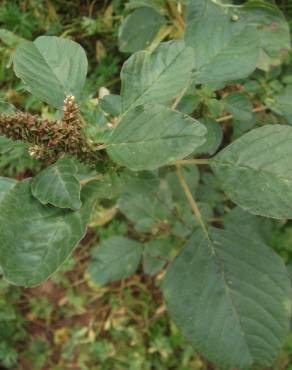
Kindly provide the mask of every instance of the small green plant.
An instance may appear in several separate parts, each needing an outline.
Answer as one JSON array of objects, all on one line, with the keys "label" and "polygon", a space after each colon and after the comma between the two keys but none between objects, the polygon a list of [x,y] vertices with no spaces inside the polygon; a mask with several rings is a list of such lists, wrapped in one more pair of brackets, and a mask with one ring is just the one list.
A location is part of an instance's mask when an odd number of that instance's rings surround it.
[{"label": "small green plant", "polygon": [[[118,210],[127,218],[131,227],[103,240],[94,250],[87,272],[88,278],[96,284],[101,285],[130,277],[142,265],[145,273],[152,276],[161,274],[163,291],[168,311],[182,332],[202,355],[223,369],[269,366],[275,361],[289,330],[292,302],[292,290],[289,275],[284,263],[267,245],[271,242],[266,230],[278,225],[275,220],[292,220],[292,129],[289,124],[291,105],[288,101],[290,87],[261,81],[261,73],[271,74],[281,66],[290,49],[290,33],[288,24],[280,10],[268,2],[253,0],[239,6],[208,0],[186,1],[186,24],[183,19],[184,3],[140,0],[128,3],[134,11],[127,17],[120,31],[120,50],[133,53],[121,68],[121,95],[102,93],[97,105],[90,106],[98,121],[85,122],[88,112],[82,92],[87,72],[87,59],[84,49],[72,40],[51,36],[39,36],[34,42],[19,40],[13,59],[14,72],[33,95],[55,109],[54,118],[47,118],[25,112],[0,112],[0,133],[10,139],[27,143],[30,156],[43,161],[45,168],[34,177],[19,181],[4,177],[0,178],[0,264],[4,277],[12,284],[28,287],[38,285],[50,277],[66,261],[85,234],[88,225],[103,225],[115,216]],[[257,121],[256,115],[269,109],[277,114],[267,122]],[[234,120],[234,129],[226,135],[219,124],[226,120]],[[141,18],[146,20],[144,26],[154,32],[130,35],[141,25]],[[103,351],[105,341],[92,352]],[[250,99],[257,95],[257,105],[253,106]],[[170,36],[179,38],[166,42],[160,42]],[[259,79],[246,79],[252,74]]]}]

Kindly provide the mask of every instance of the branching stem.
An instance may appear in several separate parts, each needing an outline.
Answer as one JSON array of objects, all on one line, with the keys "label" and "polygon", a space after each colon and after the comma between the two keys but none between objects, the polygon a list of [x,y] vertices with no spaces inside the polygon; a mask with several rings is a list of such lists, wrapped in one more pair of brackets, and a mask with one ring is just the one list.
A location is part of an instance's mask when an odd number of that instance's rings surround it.
[{"label": "branching stem", "polygon": [[172,0],[167,0],[167,4],[170,11],[171,15],[173,18],[174,22],[179,30],[181,34],[183,34],[185,30],[185,22],[183,17],[179,12],[177,6],[177,4]]},{"label": "branching stem", "polygon": [[[221,117],[215,120],[220,123],[221,122],[229,121],[229,120],[233,119],[233,115],[228,115]],[[268,108],[264,106],[260,106],[260,107],[255,108],[251,111],[254,113],[257,113],[262,112],[267,110]]]},{"label": "branching stem", "polygon": [[194,198],[193,197],[188,185],[185,180],[183,175],[181,171],[180,165],[176,164],[176,171],[178,179],[185,194],[192,208],[194,214],[197,221],[201,227],[208,240],[210,239],[208,233],[207,228],[203,220],[198,206]]}]

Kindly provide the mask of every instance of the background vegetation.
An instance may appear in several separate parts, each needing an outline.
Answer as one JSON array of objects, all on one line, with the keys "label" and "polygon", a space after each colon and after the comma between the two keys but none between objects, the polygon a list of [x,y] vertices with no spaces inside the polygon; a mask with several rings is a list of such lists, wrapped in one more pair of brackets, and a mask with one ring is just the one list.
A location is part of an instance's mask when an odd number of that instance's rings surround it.
[{"label": "background vegetation", "polygon": [[[213,368],[192,349],[165,314],[165,309],[159,287],[162,274],[153,277],[143,274],[142,267],[134,277],[99,289],[91,280],[87,272],[91,252],[96,244],[112,235],[132,233],[138,233],[111,203],[110,207],[99,207],[96,211],[91,227],[78,250],[52,279],[36,288],[28,289],[9,286],[4,280],[0,281],[0,369],[64,370],[68,369],[93,370],[151,370],[196,370]],[[34,112],[50,118],[53,113],[45,105],[27,93],[11,69],[11,57],[20,37],[33,40],[40,35],[54,35],[72,38],[84,47],[90,62],[88,80],[85,90],[82,110],[93,131],[95,124],[104,124],[101,112],[95,109],[99,95],[107,88],[113,93],[119,93],[120,83],[119,74],[122,64],[129,54],[121,52],[123,39],[118,42],[119,29],[134,2],[119,0],[70,1],[66,0],[25,0],[21,1],[1,0],[0,8],[0,105],[7,101],[18,109]],[[250,79],[232,87],[235,92],[242,91],[250,98],[247,102],[241,102],[240,112],[251,113],[253,107],[259,110],[253,120],[237,119],[230,117],[222,101],[229,91],[222,90],[216,95],[211,86],[205,85],[193,95],[182,101],[181,110],[196,111],[218,121],[222,127],[225,137],[236,137],[262,121],[289,120],[292,97],[292,55],[288,55],[283,66],[275,68],[270,72],[255,72]],[[12,147],[7,139],[0,137],[0,175],[14,177],[19,180],[38,173],[43,164],[29,156],[26,146],[20,143]],[[259,226],[263,234],[286,261],[292,261],[292,222],[282,223],[270,221]],[[213,207],[218,207],[223,197],[212,180],[206,172],[198,185],[201,199]],[[292,369],[292,333],[286,343],[285,350],[273,369]],[[179,20],[170,8],[168,23],[173,26],[171,35],[179,37],[180,27]],[[278,0],[278,4],[292,25],[292,3],[288,0]],[[244,217],[235,213],[232,217]],[[262,105],[270,109],[261,109]],[[173,0],[169,4],[176,5]]]}]

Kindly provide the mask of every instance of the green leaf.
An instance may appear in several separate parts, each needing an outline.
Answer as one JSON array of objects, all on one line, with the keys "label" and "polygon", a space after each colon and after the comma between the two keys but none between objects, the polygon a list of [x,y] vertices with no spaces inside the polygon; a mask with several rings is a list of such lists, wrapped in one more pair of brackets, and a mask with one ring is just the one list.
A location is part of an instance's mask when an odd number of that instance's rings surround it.
[{"label": "green leaf", "polygon": [[292,124],[292,106],[291,102],[292,100],[292,85],[287,85],[279,94],[275,94],[270,108],[277,114],[284,117],[291,126]]},{"label": "green leaf", "polygon": [[286,20],[282,12],[275,6],[264,1],[256,0],[248,1],[242,8],[241,14],[248,20],[249,24],[254,25],[259,35],[260,41],[260,53],[257,67],[265,71],[267,71],[276,66],[281,64],[283,60],[287,55],[291,47],[290,31],[288,22]]},{"label": "green leaf", "polygon": [[282,260],[260,241],[247,237],[246,233],[239,233],[215,229],[211,229],[209,241],[201,231],[196,232],[188,242],[183,250],[168,269],[163,288],[169,312],[185,336],[190,340],[194,347],[212,362],[224,369],[236,368],[240,369],[249,368],[255,364],[265,367],[270,366],[277,357],[289,328],[289,320],[291,308],[291,286],[288,275]]},{"label": "green leaf", "polygon": [[195,82],[199,84],[209,82],[216,82],[232,80],[246,77],[252,73],[256,67],[259,55],[259,37],[255,27],[249,24],[245,17],[238,16],[239,7],[228,6],[209,0],[199,0],[195,1],[190,1],[187,10],[187,23],[185,39],[186,45],[194,48],[196,57],[195,62]]},{"label": "green leaf", "polygon": [[135,172],[125,169],[121,175],[121,180],[123,187],[123,192],[132,194],[132,192],[142,194],[149,194],[149,192],[153,192],[158,190],[160,181],[157,171],[145,171]]},{"label": "green leaf", "polygon": [[[107,173],[98,180],[93,182],[94,186],[93,192],[97,199],[112,199],[116,198],[121,195],[122,191],[122,183],[120,178],[118,174],[110,171]],[[82,180],[85,181],[90,181],[90,184],[92,180],[90,180],[91,176],[82,176]]]},{"label": "green leaf", "polygon": [[137,230],[143,232],[150,232],[158,228],[162,225],[167,225],[172,216],[172,210],[173,206],[171,194],[168,184],[162,181],[158,189],[148,189],[144,188],[142,192],[137,188],[132,187],[119,198],[118,205],[120,210],[128,219],[134,223]]},{"label": "green leaf", "polygon": [[127,17],[123,23],[119,31],[119,47],[120,51],[129,53],[133,53],[139,50],[143,49],[151,43],[162,26],[166,23],[166,19],[158,13],[153,9],[149,7],[140,7]]},{"label": "green leaf", "polygon": [[206,203],[213,208],[219,209],[222,214],[224,211],[225,203],[224,205],[225,196],[222,192],[219,181],[214,174],[210,172],[204,171],[201,175],[200,183],[197,190],[196,196],[201,201]]},{"label": "green leaf", "polygon": [[196,154],[203,153],[208,153],[206,154],[213,155],[217,151],[221,144],[223,139],[223,132],[221,127],[219,123],[218,123],[214,120],[210,118],[206,118],[199,121],[206,127],[207,131],[206,142],[201,146],[196,149],[195,152]]},{"label": "green leaf", "polygon": [[31,180],[26,180],[15,185],[10,191],[6,193],[0,204],[0,262],[5,278],[10,282],[17,285],[32,286],[39,284],[48,278],[51,274],[57,270],[60,266],[68,257],[85,234],[87,224],[90,218],[93,203],[94,199],[92,193],[95,184],[91,183],[83,188],[81,198],[83,205],[81,209],[77,212],[66,210],[62,210],[54,207],[44,206],[36,199],[31,195]]},{"label": "green leaf", "polygon": [[149,7],[157,11],[157,13],[166,13],[165,4],[164,0],[129,0],[126,5],[126,8],[129,9],[134,9],[142,7]]},{"label": "green leaf", "polygon": [[235,92],[227,96],[223,101],[226,110],[233,116],[233,120],[232,124],[233,134],[232,138],[233,140],[239,137],[244,133],[252,129],[256,123],[256,118],[252,111],[253,107],[251,101],[247,97],[247,96],[239,92]]},{"label": "green leaf", "polygon": [[92,281],[99,285],[103,285],[115,281],[127,278],[133,274],[137,269],[141,259],[143,249],[141,244],[133,240],[118,236],[113,236],[102,242],[94,251],[92,256],[92,260],[88,268],[88,272]]},{"label": "green leaf", "polygon": [[192,68],[194,63],[194,53],[191,47],[186,48],[183,41],[174,41],[161,44],[152,54],[150,51],[141,51],[136,53],[127,60],[123,67],[121,72],[122,90],[121,90],[123,109],[124,112],[130,109],[143,104],[148,103],[168,104],[181,93],[183,89],[187,87],[190,81]]},{"label": "green leaf", "polygon": [[7,192],[17,184],[17,181],[9,178],[1,177],[0,178],[0,204]]},{"label": "green leaf", "polygon": [[183,113],[191,115],[198,107],[200,103],[200,98],[199,96],[195,94],[190,94],[192,95],[184,95],[177,106],[177,110]]},{"label": "green leaf", "polygon": [[225,104],[225,109],[232,115],[235,120],[244,121],[249,121],[253,119],[252,108],[252,104],[250,100],[243,94],[238,92],[229,95],[223,100],[224,106]]},{"label": "green leaf", "polygon": [[264,242],[270,244],[275,237],[275,226],[273,220],[266,218],[253,215],[239,207],[234,207],[223,219],[224,227],[229,230],[245,232],[249,237],[253,239],[258,238]]},{"label": "green leaf", "polygon": [[278,8],[263,1],[250,1],[242,6],[233,6],[229,4],[223,4],[210,0],[190,1],[187,10],[186,45],[191,46],[195,49],[196,59],[195,65],[196,69],[195,78],[196,83],[227,81],[247,77],[257,67],[268,71],[271,66],[279,65],[284,57],[290,49],[290,39],[289,26],[283,15]]},{"label": "green leaf", "polygon": [[216,98],[210,98],[212,99],[208,99],[207,103],[210,114],[213,118],[217,118],[217,117],[221,116],[224,110],[224,106],[222,102],[222,100],[214,99]]},{"label": "green leaf", "polygon": [[[200,177],[200,173],[198,167],[194,165],[189,165],[187,166],[185,165],[181,167],[182,174],[191,192],[194,197],[199,183]],[[171,190],[173,195],[173,199],[176,201],[181,200],[187,201],[187,199],[179,180],[176,172],[174,168],[171,172],[167,173],[165,178]]]},{"label": "green leaf", "polygon": [[151,170],[162,166],[170,162],[184,158],[205,142],[206,129],[200,123],[194,119],[181,113],[159,105],[145,105],[137,107],[126,114],[116,128],[112,132],[106,142],[107,151],[110,157],[117,163],[133,170]]},{"label": "green leaf", "polygon": [[24,42],[18,47],[14,56],[14,70],[17,76],[22,79],[28,89],[31,93],[47,103],[55,107],[60,109],[63,105],[66,94],[73,94],[78,100],[82,88],[84,84],[87,72],[87,59],[84,49],[78,44],[71,40],[59,38],[54,36],[41,36],[33,42]]},{"label": "green leaf", "polygon": [[[186,240],[186,238],[193,234],[194,230],[201,227],[197,220],[194,216],[194,213],[189,203],[185,197],[185,200],[181,199],[176,204],[175,212],[177,217],[171,229],[171,234],[176,236],[181,239]],[[214,213],[212,208],[210,204],[202,202],[197,202],[198,207],[200,211],[203,222],[207,224],[209,222],[214,218]]]},{"label": "green leaf", "polygon": [[120,115],[122,111],[122,105],[121,98],[119,95],[115,95],[109,94],[111,95],[107,95],[100,100],[99,101],[101,108],[104,112],[109,114],[115,117],[116,116]]},{"label": "green leaf", "polygon": [[172,244],[170,239],[164,239],[158,240],[153,240],[145,244],[144,243],[143,262],[143,269],[146,274],[153,276],[157,274],[166,264],[169,261]]},{"label": "green leaf", "polygon": [[244,135],[220,152],[211,162],[211,166],[223,189],[232,201],[251,213],[268,217],[279,219],[287,219],[292,218],[292,164],[291,160],[292,150],[292,128],[288,126],[276,125],[268,125],[263,127],[255,129]]},{"label": "green leaf", "polygon": [[2,28],[0,28],[0,40],[6,45],[10,47],[14,47],[19,44],[25,41],[25,39],[16,35],[16,34],[6,29]]},{"label": "green leaf", "polygon": [[44,206],[49,204],[59,208],[68,208],[74,210],[78,210],[82,204],[80,198],[81,186],[76,176],[77,174],[77,168],[75,165],[73,160],[69,158],[65,158],[59,160],[54,164],[41,172],[32,180],[32,193]]}]

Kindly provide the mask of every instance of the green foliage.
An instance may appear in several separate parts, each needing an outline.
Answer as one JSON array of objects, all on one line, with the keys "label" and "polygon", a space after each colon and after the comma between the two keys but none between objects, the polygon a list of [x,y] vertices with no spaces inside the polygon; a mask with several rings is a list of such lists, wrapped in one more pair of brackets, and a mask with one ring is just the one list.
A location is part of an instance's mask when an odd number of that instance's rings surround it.
[{"label": "green foliage", "polygon": [[9,282],[19,285],[32,286],[38,284],[48,278],[68,257],[84,235],[87,223],[89,222],[92,206],[92,198],[90,185],[83,189],[83,193],[81,197],[83,205],[78,212],[63,210],[54,207],[44,206],[36,199],[31,195],[31,180],[26,180],[16,185],[3,196],[0,206],[1,222],[1,249],[0,253],[1,265],[4,274]]},{"label": "green foliage", "polygon": [[[5,3],[0,12],[0,38],[4,56],[0,76],[4,88],[1,92],[0,130],[10,139],[0,137],[0,267],[5,279],[12,284],[31,287],[42,283],[52,276],[40,289],[49,284],[60,284],[68,289],[59,309],[68,303],[74,317],[96,309],[96,299],[106,306],[99,313],[105,321],[97,328],[75,326],[69,333],[59,328],[54,334],[55,344],[66,342],[56,370],[66,368],[65,363],[74,359],[76,347],[87,346],[75,365],[81,369],[204,369],[202,362],[188,365],[191,349],[182,351],[183,345],[174,343],[168,337],[169,331],[177,338],[172,324],[166,330],[149,326],[164,310],[159,288],[161,284],[170,315],[197,351],[222,369],[272,366],[278,357],[289,330],[292,300],[291,280],[282,259],[272,251],[271,245],[287,263],[291,263],[292,170],[291,153],[291,78],[290,33],[288,23],[279,9],[269,1],[251,0],[240,5],[218,0],[179,1],[169,0],[132,0],[127,3],[127,16],[118,17],[122,3],[116,0],[93,16],[94,1],[70,28],[59,20],[52,1],[49,17],[55,20],[50,26],[45,23],[38,33],[37,13],[39,6],[22,14],[18,5]],[[49,322],[54,319],[55,302],[49,296],[30,298],[30,317]],[[46,367],[46,354],[50,357],[50,346],[39,337],[29,348],[27,356],[34,369]],[[13,367],[18,361],[12,342],[5,339],[0,345],[0,360],[7,367]],[[41,155],[44,140],[50,152],[59,144],[60,150],[55,162]],[[127,60],[110,44],[119,31],[115,20],[120,19],[119,51],[133,54]],[[156,333],[154,337],[147,333],[149,353],[141,351],[145,325]],[[143,307],[143,323],[139,329],[125,327],[142,313],[134,306]],[[155,310],[144,285],[149,283],[161,306]],[[81,276],[71,255],[80,242]],[[15,73],[20,80],[10,80],[3,72],[12,60]],[[0,323],[15,320],[16,312],[3,309]],[[120,348],[127,341],[139,348],[135,354]],[[120,286],[119,279],[123,281],[117,297],[113,299],[107,292]],[[178,347],[183,355],[179,363],[171,355]],[[82,164],[69,156],[76,154],[75,142]],[[23,110],[32,110],[35,115],[19,112],[12,104]],[[105,331],[111,332],[96,342],[96,336]],[[32,16],[33,23],[27,27],[27,14]],[[78,280],[72,285],[71,269]],[[71,14],[80,10],[72,3]],[[46,34],[32,41],[33,37],[42,33]],[[80,40],[83,47],[69,38]],[[131,318],[124,319],[127,310]],[[61,315],[69,315],[65,308]]]},{"label": "green foliage", "polygon": [[97,284],[101,285],[126,278],[132,275],[137,269],[140,262],[142,251],[142,245],[132,240],[121,237],[113,237],[108,239],[95,250],[93,254],[91,263],[88,271],[92,280]]},{"label": "green foliage", "polygon": [[165,18],[158,13],[150,7],[142,7],[137,9],[126,18],[120,30],[119,41],[119,47],[122,52],[127,52],[132,53],[137,51],[143,49],[151,43],[163,24],[165,24]]},{"label": "green foliage", "polygon": [[182,41],[177,42],[165,43],[161,44],[152,54],[150,51],[143,51],[135,53],[124,65],[121,72],[121,77],[122,87],[121,92],[123,109],[124,113],[133,108],[146,103],[169,103],[177,96],[188,86],[194,61],[194,51],[190,48],[186,48]]},{"label": "green foliage", "polygon": [[282,14],[276,7],[261,1],[252,1],[241,7],[221,4],[217,2],[200,0],[195,2],[190,2],[188,6],[187,15],[186,44],[196,49],[195,78],[196,83],[227,81],[247,77],[257,66],[267,69],[270,65],[280,64],[279,53],[290,49],[290,38],[288,25]]},{"label": "green foliage", "polygon": [[5,195],[11,188],[15,186],[17,182],[15,180],[8,178],[1,177],[0,180],[0,202],[2,201],[5,196]]},{"label": "green foliage", "polygon": [[160,240],[153,240],[145,244],[143,258],[143,269],[146,274],[152,275],[156,275],[166,264],[170,258],[171,240],[165,239]]},{"label": "green foliage", "polygon": [[206,130],[199,122],[179,112],[175,112],[168,108],[159,105],[147,104],[135,108],[123,116],[122,120],[109,136],[106,140],[107,154],[117,163],[125,166],[133,170],[152,170],[162,166],[170,162],[181,159],[192,153],[196,148],[204,143]]},{"label": "green foliage", "polygon": [[291,127],[278,125],[267,125],[267,126],[253,130],[236,141],[221,152],[212,160],[211,164],[216,176],[218,176],[223,189],[233,201],[245,209],[254,214],[275,218],[282,219],[292,218],[290,182],[290,149],[291,151],[290,139],[292,132]]},{"label": "green foliage", "polygon": [[[268,366],[275,360],[284,338],[288,333],[291,311],[291,287],[287,272],[281,259],[273,254],[270,249],[258,240],[254,240],[247,237],[239,231],[235,232],[211,229],[209,238],[200,231],[194,234],[185,247],[183,251],[174,261],[168,271],[164,284],[164,292],[170,313],[184,333],[199,351],[223,368],[250,368],[253,364]],[[233,351],[228,350],[233,347]]]},{"label": "green foliage", "polygon": [[14,57],[14,68],[16,75],[22,79],[29,91],[42,100],[51,105],[57,108],[61,108],[66,96],[71,94],[79,98],[81,89],[85,81],[87,70],[87,59],[84,51],[81,46],[70,40],[54,37],[41,36],[33,42],[27,42],[23,43],[18,47]]},{"label": "green foliage", "polygon": [[77,168],[72,159],[60,159],[53,165],[39,173],[33,180],[31,185],[32,187],[32,195],[40,201],[44,205],[50,204],[59,208],[67,208],[77,210],[81,207],[82,204],[80,199],[81,185],[77,178]]}]

